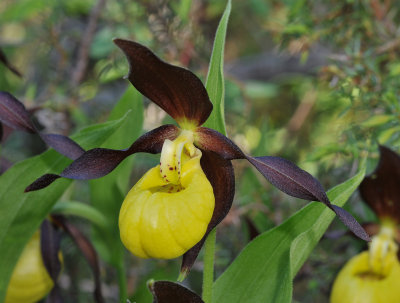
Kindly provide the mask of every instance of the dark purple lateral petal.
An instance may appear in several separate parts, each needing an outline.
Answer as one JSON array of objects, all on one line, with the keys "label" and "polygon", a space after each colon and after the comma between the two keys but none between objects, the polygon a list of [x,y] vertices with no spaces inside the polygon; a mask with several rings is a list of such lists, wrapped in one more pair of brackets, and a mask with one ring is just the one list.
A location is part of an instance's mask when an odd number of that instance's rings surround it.
[{"label": "dark purple lateral petal", "polygon": [[57,281],[59,275],[61,271],[61,263],[59,258],[60,244],[61,237],[60,234],[48,220],[44,220],[41,226],[40,233],[41,252],[42,254],[43,262],[51,278],[56,285]]},{"label": "dark purple lateral petal", "polygon": [[295,197],[307,200],[318,201],[322,202],[326,204],[331,204],[320,182],[307,172],[301,169],[291,162],[283,158],[270,156],[256,157],[247,156],[247,160],[272,184],[280,190],[289,195]]},{"label": "dark purple lateral petal", "polygon": [[0,121],[14,129],[25,131],[31,133],[37,133],[47,145],[53,148],[62,155],[74,160],[83,154],[84,150],[75,142],[71,139],[65,136],[56,134],[44,134],[38,131],[33,124],[30,118],[30,114],[22,103],[10,94],[6,92],[0,92]]},{"label": "dark purple lateral petal", "polygon": [[192,121],[198,126],[204,123],[212,111],[212,106],[205,88],[200,79],[190,71],[186,69],[168,64],[159,59],[151,50],[140,44],[132,41],[120,39],[114,39],[114,43],[124,52],[128,60],[130,67],[128,78],[133,85],[144,95],[158,105],[179,123],[183,122],[186,120]]},{"label": "dark purple lateral petal", "polygon": [[256,157],[246,156],[248,161],[272,184],[280,190],[291,196],[307,200],[318,201],[323,203],[336,213],[340,220],[357,236],[364,240],[369,241],[370,239],[368,235],[356,220],[347,212],[341,208],[332,204],[329,200],[320,182],[309,173],[301,169],[291,162],[285,159],[278,157],[267,156],[265,157]]},{"label": "dark purple lateral petal", "polygon": [[11,71],[16,75],[21,78],[22,78],[22,74],[10,63],[5,54],[0,47],[0,62],[1,62]]},{"label": "dark purple lateral petal", "polygon": [[118,166],[130,153],[122,150],[115,150],[103,148],[96,148],[88,151],[83,154],[77,159],[68,166],[60,175],[62,177],[72,179],[83,180],[94,179],[102,177],[108,174]]},{"label": "dark purple lateral petal", "polygon": [[200,242],[186,252],[183,256],[181,267],[181,277],[186,277],[194,263],[206,238],[211,230],[221,222],[226,216],[231,208],[234,196],[235,188],[234,170],[231,161],[223,159],[221,156],[213,152],[202,151],[201,166],[212,186],[214,191],[215,201],[215,208],[210,222],[207,229],[206,233]]},{"label": "dark purple lateral petal", "polygon": [[363,227],[359,224],[353,216],[342,208],[338,206],[331,204],[327,206],[335,212],[335,213],[343,223],[344,224],[352,231],[354,235],[365,241],[371,241],[370,237]]},{"label": "dark purple lateral petal", "polygon": [[53,215],[52,218],[57,225],[58,225],[70,236],[82,253],[90,266],[94,276],[95,287],[93,295],[96,303],[105,303],[102,293],[101,283],[100,276],[100,269],[98,256],[92,244],[83,234],[79,229],[67,221],[63,216],[57,215]]},{"label": "dark purple lateral petal", "polygon": [[102,148],[95,148],[85,152],[68,166],[60,175],[52,174],[46,174],[35,181],[25,189],[25,192],[41,189],[49,185],[60,177],[79,180],[86,180],[99,178],[105,176],[113,170],[127,157],[135,153],[140,152],[158,153],[161,152],[163,142],[167,139],[175,139],[177,136],[179,131],[177,127],[173,125],[165,125],[151,131],[143,135],[134,142],[128,149],[122,150],[117,150]]},{"label": "dark purple lateral petal", "polygon": [[39,133],[39,134],[42,139],[46,144],[54,149],[61,154],[73,160],[74,160],[80,157],[85,151],[81,146],[74,141],[68,137],[62,135],[56,134],[45,134]]},{"label": "dark purple lateral petal", "polygon": [[380,219],[385,218],[390,218],[394,220],[398,223],[400,223],[400,156],[395,152],[384,146],[379,146],[380,154],[380,159],[377,167],[373,173],[365,177],[361,183],[359,188],[362,199],[368,204]]},{"label": "dark purple lateral petal", "polygon": [[200,296],[180,284],[168,281],[158,281],[154,282],[152,281],[147,284],[153,296],[153,303],[204,303]]},{"label": "dark purple lateral petal", "polygon": [[172,140],[176,139],[179,133],[179,128],[171,124],[167,124],[169,125],[164,125],[150,131],[144,134],[133,143],[127,150],[130,153],[144,152],[154,154],[160,153],[162,149],[163,144],[166,139]]},{"label": "dark purple lateral petal", "polygon": [[35,133],[36,132],[35,128],[30,119],[29,114],[22,103],[9,93],[5,92],[0,92],[0,121],[14,129],[21,130],[31,133]]},{"label": "dark purple lateral petal", "polygon": [[203,127],[198,127],[195,132],[195,143],[200,149],[214,152],[218,154],[222,157],[227,160],[239,159],[243,159],[246,157],[237,145],[228,138],[222,134],[215,130],[209,128]]},{"label": "dark purple lateral petal", "polygon": [[45,174],[36,180],[25,189],[24,192],[27,192],[39,190],[44,188],[48,186],[52,183],[57,179],[61,177],[61,176],[54,174]]}]

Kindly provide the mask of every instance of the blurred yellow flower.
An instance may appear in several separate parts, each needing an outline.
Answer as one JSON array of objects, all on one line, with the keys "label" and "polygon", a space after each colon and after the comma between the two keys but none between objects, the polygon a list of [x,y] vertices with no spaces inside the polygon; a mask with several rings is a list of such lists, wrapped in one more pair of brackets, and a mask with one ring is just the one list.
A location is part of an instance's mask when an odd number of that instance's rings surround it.
[{"label": "blurred yellow flower", "polygon": [[33,303],[38,301],[48,294],[53,287],[54,284],[47,271],[43,263],[40,245],[40,234],[38,230],[32,237],[24,249],[13,272],[7,291],[5,303]]},{"label": "blurred yellow flower", "polygon": [[201,151],[193,145],[193,135],[191,131],[183,130],[179,136],[174,141],[166,140],[162,148],[160,164],[147,172],[130,191],[126,197],[120,210],[119,225],[122,243],[135,255],[144,258],[153,258],[170,259],[182,255],[202,239],[206,231],[214,210],[215,199],[212,186],[205,175],[200,165]]},{"label": "blurred yellow flower", "polygon": [[400,302],[400,264],[397,257],[398,245],[393,241],[394,226],[383,225],[379,234],[373,237],[369,250],[361,253],[350,260],[340,272],[334,283],[331,295],[331,303],[396,303]]}]

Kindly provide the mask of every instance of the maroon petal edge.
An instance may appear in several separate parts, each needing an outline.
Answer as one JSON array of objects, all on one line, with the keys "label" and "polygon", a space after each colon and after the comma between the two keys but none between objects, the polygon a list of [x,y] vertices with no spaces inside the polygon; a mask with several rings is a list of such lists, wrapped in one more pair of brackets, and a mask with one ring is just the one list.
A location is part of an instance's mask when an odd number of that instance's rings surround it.
[{"label": "maroon petal edge", "polygon": [[136,42],[122,39],[114,39],[114,43],[123,51],[127,58],[130,66],[130,70],[128,76],[129,81],[145,96],[158,105],[179,123],[191,122],[198,126],[204,123],[209,116],[212,110],[212,104],[209,98],[206,90],[200,79],[189,70],[166,63],[161,60],[148,48]]},{"label": "maroon petal edge", "polygon": [[203,127],[198,127],[195,132],[195,143],[200,149],[214,152],[218,154],[222,157],[227,160],[239,159],[243,159],[246,157],[240,149],[235,143],[225,136],[217,131],[209,128]]},{"label": "maroon petal edge", "polygon": [[90,266],[93,273],[95,286],[93,294],[95,303],[104,303],[105,301],[102,294],[102,290],[100,276],[100,270],[99,259],[95,249],[91,243],[85,235],[76,227],[67,221],[63,216],[57,215],[52,215],[52,220],[66,232],[70,236],[82,253]]},{"label": "maroon petal edge", "polygon": [[31,133],[36,133],[36,129],[30,119],[29,113],[28,112],[23,104],[13,96],[7,92],[0,92],[0,121],[12,128],[18,130],[25,131]]},{"label": "maroon petal edge", "polygon": [[380,156],[379,162],[374,172],[368,176],[366,176],[360,185],[359,190],[362,198],[372,209],[380,219],[389,218],[393,220],[397,223],[400,223],[400,156],[390,149],[384,146],[379,146]]},{"label": "maroon petal edge", "polygon": [[61,154],[69,158],[74,160],[84,153],[84,149],[71,139],[65,136],[56,134],[45,134],[41,132],[35,127],[30,118],[30,114],[26,109],[23,103],[7,92],[0,92],[0,122],[1,122],[10,127],[17,130],[21,130],[30,133],[37,133],[45,143]]},{"label": "maroon petal edge", "polygon": [[210,222],[207,229],[206,233],[200,242],[186,252],[183,256],[181,267],[181,272],[180,277],[185,278],[188,274],[196,259],[210,231],[222,221],[226,216],[231,208],[234,196],[235,188],[234,170],[230,160],[226,160],[214,152],[202,151],[201,166],[212,186],[214,191],[215,201],[215,208]]},{"label": "maroon petal edge", "polygon": [[50,293],[47,298],[47,302],[55,303],[59,303],[63,302],[61,295],[61,291],[58,282],[58,278],[60,274],[62,267],[61,262],[59,258],[60,246],[61,234],[48,220],[44,220],[41,226],[40,231],[40,244],[43,263],[45,266],[49,275],[53,281],[54,285]]},{"label": "maroon petal edge", "polygon": [[151,281],[147,284],[153,296],[153,303],[204,303],[200,296],[180,284],[168,281]]},{"label": "maroon petal edge", "polygon": [[59,233],[52,225],[48,220],[44,220],[41,226],[40,231],[40,243],[43,262],[50,276],[54,282],[56,282],[61,271],[61,263],[59,258],[60,244],[61,237]]},{"label": "maroon petal edge", "polygon": [[0,62],[1,62],[12,72],[19,77],[22,78],[22,74],[10,63],[5,54],[0,47]]},{"label": "maroon petal edge", "polygon": [[25,192],[38,190],[46,187],[60,177],[71,179],[82,180],[94,179],[102,177],[114,170],[126,157],[138,152],[159,153],[162,148],[163,142],[167,139],[174,140],[177,136],[179,131],[177,127],[173,125],[164,125],[145,134],[136,140],[128,149],[122,150],[117,150],[102,148],[95,148],[85,152],[68,166],[60,175],[52,174],[46,174],[36,180],[25,189]]},{"label": "maroon petal edge", "polygon": [[301,169],[291,162],[285,159],[278,157],[273,157],[269,156],[263,157],[256,157],[246,156],[247,160],[272,184],[280,190],[291,196],[307,200],[318,201],[322,202],[333,211],[334,211],[341,221],[357,236],[366,241],[370,241],[370,237],[368,235],[358,222],[345,210],[335,205],[331,204],[320,182],[309,173]]}]

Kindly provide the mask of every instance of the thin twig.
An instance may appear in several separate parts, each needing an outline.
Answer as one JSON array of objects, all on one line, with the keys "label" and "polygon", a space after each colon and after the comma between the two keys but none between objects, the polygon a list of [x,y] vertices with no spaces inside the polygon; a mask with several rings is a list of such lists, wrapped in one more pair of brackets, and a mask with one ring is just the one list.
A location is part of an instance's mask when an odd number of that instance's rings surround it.
[{"label": "thin twig", "polygon": [[78,54],[77,64],[72,74],[71,81],[72,86],[75,87],[79,85],[83,79],[87,68],[89,55],[89,50],[96,30],[99,17],[102,10],[107,0],[99,0],[92,10],[90,14],[88,24],[82,37]]}]

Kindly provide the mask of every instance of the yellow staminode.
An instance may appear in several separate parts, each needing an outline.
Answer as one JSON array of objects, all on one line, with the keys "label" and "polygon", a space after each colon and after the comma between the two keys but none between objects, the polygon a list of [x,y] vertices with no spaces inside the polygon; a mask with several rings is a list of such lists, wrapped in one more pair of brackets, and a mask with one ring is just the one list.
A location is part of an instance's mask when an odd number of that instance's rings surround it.
[{"label": "yellow staminode", "polygon": [[155,258],[168,259],[177,257],[183,254],[201,240],[205,233],[213,213],[215,200],[212,187],[200,165],[201,151],[193,146],[193,137],[188,131],[184,131],[175,141],[166,140],[162,149],[160,164],[147,172],[130,191],[126,197],[121,208],[119,220],[120,236],[123,243],[134,255],[144,258]]},{"label": "yellow staminode", "polygon": [[384,225],[378,235],[373,238],[369,250],[358,255],[352,258],[339,273],[334,283],[331,295],[331,303],[396,303],[400,302],[400,289],[399,285],[400,277],[400,264],[397,257],[397,245],[393,240],[393,233],[394,229],[390,226]]},{"label": "yellow staminode", "polygon": [[43,263],[40,247],[40,235],[38,230],[33,236],[25,247],[14,270],[8,286],[5,303],[33,303],[38,301],[48,294],[53,287],[54,284],[47,271]]}]

